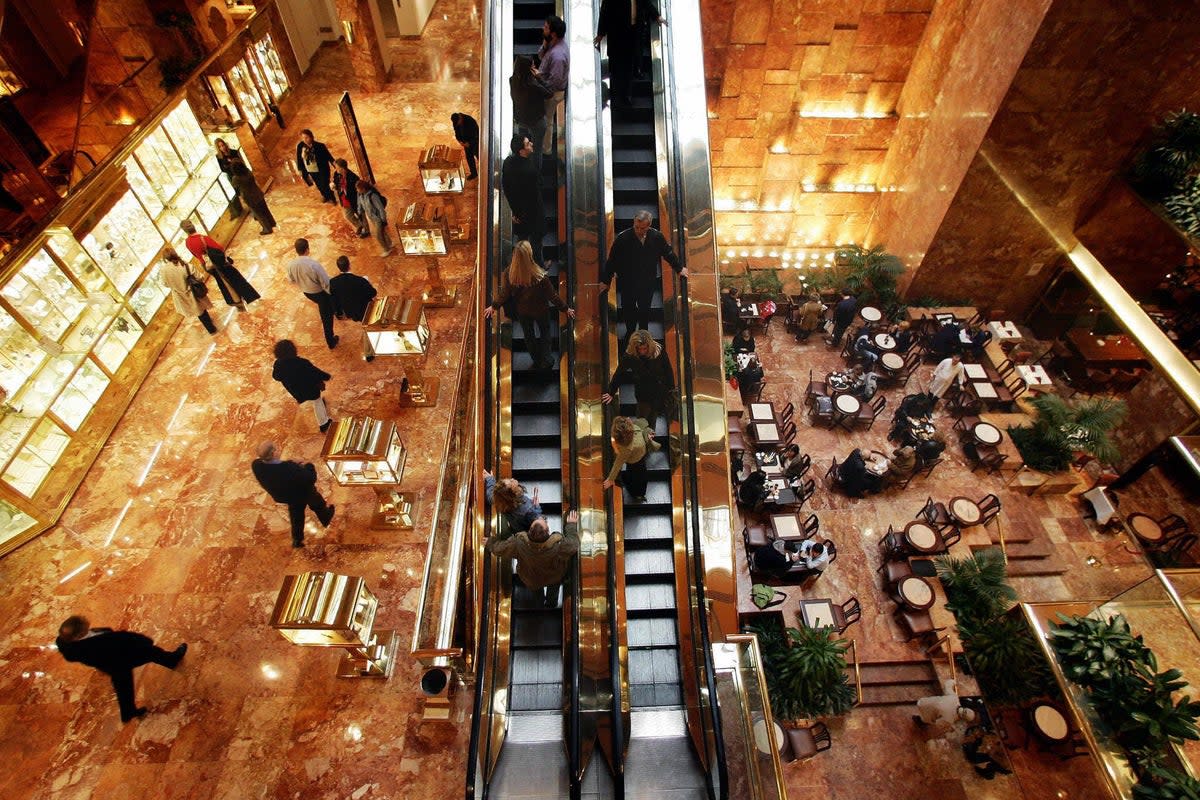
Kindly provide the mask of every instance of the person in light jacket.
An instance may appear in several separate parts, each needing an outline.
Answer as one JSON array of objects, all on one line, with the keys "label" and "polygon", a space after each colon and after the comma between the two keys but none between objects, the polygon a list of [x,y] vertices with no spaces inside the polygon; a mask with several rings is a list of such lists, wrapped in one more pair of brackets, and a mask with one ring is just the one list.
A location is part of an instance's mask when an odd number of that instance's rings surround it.
[{"label": "person in light jacket", "polygon": [[567,514],[563,533],[551,533],[545,516],[538,517],[531,525],[529,530],[501,539],[495,536],[488,538],[485,550],[500,558],[514,558],[517,563],[516,570],[517,576],[526,587],[543,592],[545,607],[556,607],[558,599],[558,589],[570,564],[571,558],[579,551],[578,512],[573,510]]},{"label": "person in light jacket", "polygon": [[[217,329],[208,311],[214,306],[207,296],[200,298],[194,296],[187,284],[187,277],[190,272],[189,268],[177,254],[169,250],[164,256],[159,269],[159,273],[164,286],[170,291],[176,311],[184,316],[197,316],[207,332],[215,335]],[[193,277],[200,279],[198,275],[192,273]]]},{"label": "person in light jacket", "polygon": [[358,203],[358,211],[362,219],[366,221],[371,234],[379,245],[381,258],[391,254],[393,247],[388,228],[387,201],[370,180],[360,178],[357,185]]},{"label": "person in light jacket", "polygon": [[932,375],[929,391],[935,398],[940,399],[956,380],[960,388],[964,382],[964,369],[959,355],[955,353],[945,358],[936,366]]},{"label": "person in light jacket", "polygon": [[648,480],[645,459],[649,453],[659,450],[661,446],[655,441],[646,421],[641,418],[615,417],[611,429],[611,441],[614,452],[613,466],[603,484],[605,490],[612,488],[624,465],[623,485],[631,492],[634,502],[641,503],[647,501],[645,496]]}]

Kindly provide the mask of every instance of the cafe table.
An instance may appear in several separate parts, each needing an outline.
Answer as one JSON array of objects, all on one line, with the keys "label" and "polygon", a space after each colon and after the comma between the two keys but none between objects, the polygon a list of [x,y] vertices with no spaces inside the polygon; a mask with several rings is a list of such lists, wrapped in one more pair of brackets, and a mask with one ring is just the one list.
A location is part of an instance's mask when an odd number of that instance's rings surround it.
[{"label": "cafe table", "polygon": [[1020,340],[1022,336],[1015,323],[1011,321],[994,321],[988,323],[988,328],[996,340]]},{"label": "cafe table", "polygon": [[965,326],[959,330],[959,342],[965,345],[971,345],[973,344],[970,332]]},{"label": "cafe table", "polygon": [[972,434],[977,444],[994,447],[1000,444],[1003,438],[1002,432],[995,426],[987,422],[980,421],[972,427]]},{"label": "cafe table", "polygon": [[969,320],[978,313],[977,307],[923,307],[909,306],[906,311],[908,318],[913,321],[925,319],[933,319],[941,315],[946,315],[959,320]]},{"label": "cafe table", "polygon": [[739,317],[742,319],[749,319],[756,318],[759,313],[757,305],[753,303],[741,304],[739,307]]},{"label": "cafe table", "polygon": [[773,403],[769,402],[753,402],[749,405],[750,419],[756,423],[762,422],[773,423],[777,423],[777,418],[775,409]]},{"label": "cafe table", "polygon": [[768,755],[772,753],[772,740],[776,750],[782,751],[786,742],[784,731],[776,721],[771,721],[771,728],[768,728],[765,719],[758,719],[753,723],[752,730],[756,749],[761,753]]},{"label": "cafe table", "polygon": [[860,317],[865,321],[871,323],[879,322],[882,318],[882,313],[878,308],[871,306],[864,306],[859,311]]},{"label": "cafe table", "polygon": [[947,507],[948,514],[962,526],[969,527],[980,523],[983,515],[981,510],[976,502],[966,497],[960,496],[952,499]]},{"label": "cafe table", "polygon": [[774,422],[754,422],[755,438],[758,447],[767,448],[774,448],[780,445],[782,441],[778,427]]},{"label": "cafe table", "polygon": [[789,513],[787,514],[771,514],[768,518],[776,539],[797,542],[805,539],[798,514]]},{"label": "cafe table", "polygon": [[825,382],[828,390],[834,394],[847,391],[851,388],[851,380],[848,373],[840,372],[832,372],[827,374]]},{"label": "cafe table", "polygon": [[1164,537],[1164,531],[1157,521],[1148,515],[1138,512],[1129,515],[1126,520],[1128,527],[1142,543],[1152,547],[1162,544]]},{"label": "cafe table", "polygon": [[873,338],[874,345],[878,350],[886,352],[894,350],[896,346],[896,341],[890,334],[884,333],[878,333]]},{"label": "cafe table", "polygon": [[847,419],[852,420],[856,418],[861,408],[861,403],[856,396],[849,394],[839,394],[834,399],[834,404],[835,410],[839,416],[836,420],[837,424],[843,425]]},{"label": "cafe table", "polygon": [[1060,709],[1051,704],[1043,702],[1034,706],[1028,714],[1035,734],[1051,743],[1060,743],[1066,741],[1070,734],[1070,728],[1066,717]]},{"label": "cafe table", "polygon": [[972,389],[978,398],[982,400],[988,400],[997,399],[998,395],[993,385],[989,382],[978,382],[971,382]]},{"label": "cafe table", "polygon": [[800,606],[801,619],[807,628],[822,628],[835,627],[836,623],[833,607],[833,601],[829,598],[801,599]]},{"label": "cafe table", "polygon": [[885,369],[894,372],[898,371],[904,367],[904,358],[897,353],[893,352],[886,352],[881,355],[880,362]]},{"label": "cafe table", "polygon": [[916,552],[929,554],[938,552],[941,548],[940,538],[935,530],[926,522],[915,520],[906,525],[904,531],[904,539],[907,545]]},{"label": "cafe table", "polygon": [[890,466],[890,462],[886,456],[876,453],[871,453],[865,460],[866,469],[878,476],[882,477]]},{"label": "cafe table", "polygon": [[1088,366],[1109,367],[1126,366],[1147,366],[1146,354],[1126,335],[1110,336],[1096,336],[1083,329],[1072,329],[1066,335],[1067,343],[1085,362]]},{"label": "cafe table", "polygon": [[779,451],[772,450],[770,451],[755,451],[754,456],[758,467],[770,477],[782,475],[782,468]]},{"label": "cafe table", "polygon": [[986,369],[982,364],[976,363],[963,363],[963,373],[968,379],[977,380],[987,380],[988,377]]},{"label": "cafe table", "polygon": [[1050,377],[1042,364],[1032,365],[1020,365],[1016,368],[1018,373],[1029,387],[1053,385]]},{"label": "cafe table", "polygon": [[787,506],[795,504],[797,500],[795,493],[787,483],[787,482],[781,479],[776,478],[774,479],[768,479],[767,484],[769,491],[767,502],[778,506]]},{"label": "cafe table", "polygon": [[903,578],[897,585],[897,594],[904,604],[916,611],[926,610],[933,605],[934,597],[934,592],[932,587],[926,579],[920,576],[914,575]]}]

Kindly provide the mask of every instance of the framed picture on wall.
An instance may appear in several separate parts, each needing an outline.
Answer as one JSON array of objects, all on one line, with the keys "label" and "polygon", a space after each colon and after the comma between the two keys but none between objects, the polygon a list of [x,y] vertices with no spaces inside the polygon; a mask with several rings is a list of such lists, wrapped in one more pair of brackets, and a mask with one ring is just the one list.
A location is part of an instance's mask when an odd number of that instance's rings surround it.
[{"label": "framed picture on wall", "polygon": [[338,103],[339,110],[343,123],[348,145],[353,153],[360,177],[366,178],[374,185],[375,177],[371,168],[367,151],[355,114],[349,92],[344,92]]}]

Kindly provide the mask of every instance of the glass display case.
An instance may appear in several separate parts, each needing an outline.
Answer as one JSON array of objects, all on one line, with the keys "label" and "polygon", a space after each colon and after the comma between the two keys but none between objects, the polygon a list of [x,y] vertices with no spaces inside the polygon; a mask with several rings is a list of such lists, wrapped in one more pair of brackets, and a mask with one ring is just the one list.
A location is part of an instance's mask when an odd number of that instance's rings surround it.
[{"label": "glass display case", "polygon": [[44,481],[70,442],[70,436],[52,420],[43,418],[2,476],[4,481],[26,497],[32,497]]},{"label": "glass display case", "polygon": [[289,88],[289,83],[273,41],[271,35],[268,33],[254,43],[253,49],[261,68],[271,95],[277,103]]},{"label": "glass display case", "polygon": [[403,219],[397,223],[397,231],[405,255],[444,255],[448,253],[448,245],[450,237],[448,224],[443,208],[427,203],[412,203],[406,210]]},{"label": "glass display case", "polygon": [[115,373],[136,344],[142,333],[143,329],[130,312],[125,312],[116,318],[96,346],[94,352],[97,359],[110,373]]},{"label": "glass display case", "polygon": [[463,193],[465,185],[465,175],[462,163],[463,158],[461,150],[444,145],[435,145],[425,150],[419,161],[420,176],[425,193],[433,195]]},{"label": "glass display case", "polygon": [[25,268],[6,283],[0,290],[0,294],[9,301],[16,312],[20,314],[45,337],[57,342],[79,315],[86,304],[83,292],[74,285],[45,250],[38,250],[26,263]]},{"label": "glass display case", "polygon": [[250,75],[244,58],[230,69],[228,76],[251,128],[257,130],[263,122],[267,113],[264,103]]},{"label": "glass display case", "polygon": [[406,452],[394,422],[379,420],[368,417],[344,417],[338,420],[327,435],[322,457],[338,485],[396,485],[401,481],[406,457]]},{"label": "glass display case", "polygon": [[363,320],[363,328],[369,349],[369,355],[420,355],[425,353],[431,335],[423,305],[416,300],[390,296],[377,296],[370,301]]},{"label": "glass display case", "polygon": [[99,399],[110,382],[109,377],[94,363],[87,361],[81,367],[50,409],[69,429],[78,430]]},{"label": "glass display case", "polygon": [[83,246],[120,293],[127,293],[162,248],[164,239],[132,191],[127,191],[113,206],[111,210],[82,239]]},{"label": "glass display case", "polygon": [[227,80],[224,75],[209,75],[205,78],[214,100],[225,112],[231,125],[241,120],[241,115],[231,95]]}]

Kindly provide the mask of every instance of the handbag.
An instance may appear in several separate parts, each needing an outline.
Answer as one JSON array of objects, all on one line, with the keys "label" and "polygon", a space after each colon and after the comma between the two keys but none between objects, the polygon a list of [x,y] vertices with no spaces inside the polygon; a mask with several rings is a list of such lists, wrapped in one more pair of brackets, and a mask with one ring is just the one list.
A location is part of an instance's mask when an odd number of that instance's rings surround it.
[{"label": "handbag", "polygon": [[205,299],[208,294],[208,288],[206,284],[194,275],[189,267],[186,272],[185,281],[187,287],[189,291],[195,299],[200,300]]}]

